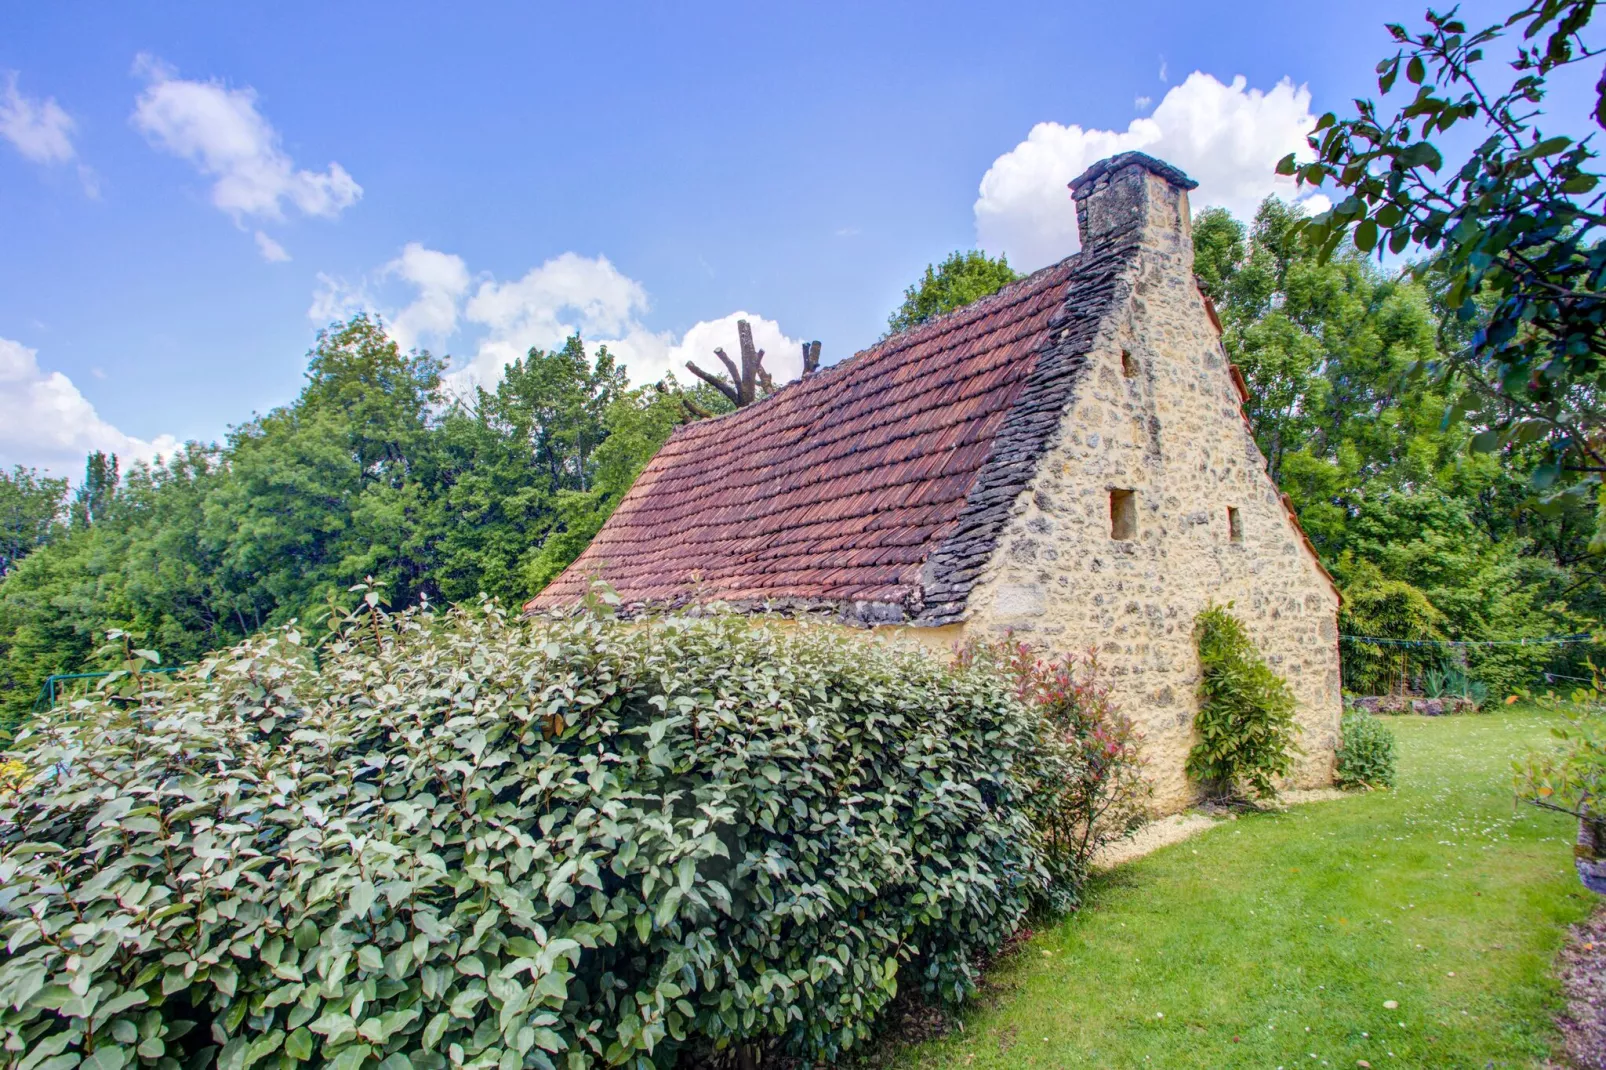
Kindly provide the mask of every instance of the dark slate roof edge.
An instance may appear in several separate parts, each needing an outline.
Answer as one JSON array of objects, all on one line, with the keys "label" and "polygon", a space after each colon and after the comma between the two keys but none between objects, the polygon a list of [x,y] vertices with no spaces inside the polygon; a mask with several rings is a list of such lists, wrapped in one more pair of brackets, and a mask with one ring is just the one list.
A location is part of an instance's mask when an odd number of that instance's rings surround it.
[{"label": "dark slate roof edge", "polygon": [[997,548],[1018,497],[1034,481],[1040,460],[1055,437],[1087,365],[1087,358],[1109,313],[1126,294],[1125,271],[1136,262],[1138,244],[1134,234],[1124,241],[1106,242],[1083,253],[1066,285],[1064,302],[1043,336],[1039,358],[998,434],[970,492],[964,510],[922,568],[921,600],[913,624],[936,627],[964,619],[970,594]]}]

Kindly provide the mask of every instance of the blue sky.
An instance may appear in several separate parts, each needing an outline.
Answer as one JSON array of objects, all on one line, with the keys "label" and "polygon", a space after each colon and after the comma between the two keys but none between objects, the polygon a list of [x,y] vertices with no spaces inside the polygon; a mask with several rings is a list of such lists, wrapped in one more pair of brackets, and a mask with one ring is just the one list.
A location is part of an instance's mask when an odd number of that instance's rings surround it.
[{"label": "blue sky", "polygon": [[1371,67],[1389,48],[1382,22],[1415,14],[1415,6],[1362,2],[1345,5],[1146,3],[1079,5],[877,4],[6,4],[0,13],[0,424],[0,464],[35,463],[70,474],[97,444],[137,455],[185,438],[216,439],[249,416],[295,397],[318,320],[365,306],[387,315],[405,341],[454,355],[460,383],[491,381],[505,358],[577,326],[625,354],[640,380],[734,340],[734,314],[750,315],[783,375],[798,339],[821,338],[829,362],[874,342],[903,289],[929,261],[979,242],[1029,268],[1075,249],[1064,181],[1100,155],[1141,144],[1203,180],[1195,201],[1245,208],[1271,189],[1268,168],[1315,114],[1373,90]]}]

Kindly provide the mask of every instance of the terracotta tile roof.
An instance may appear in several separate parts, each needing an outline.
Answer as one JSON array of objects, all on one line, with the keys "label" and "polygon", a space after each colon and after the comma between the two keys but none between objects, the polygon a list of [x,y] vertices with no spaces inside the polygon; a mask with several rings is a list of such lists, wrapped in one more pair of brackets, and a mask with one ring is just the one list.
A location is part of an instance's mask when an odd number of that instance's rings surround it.
[{"label": "terracotta tile roof", "polygon": [[720,601],[832,608],[868,621],[954,619],[1058,418],[1132,246],[1128,243],[1079,254],[1013,284],[993,296],[887,340],[737,412],[684,426],[661,449],[587,550],[525,608],[539,611],[577,601],[595,575],[607,581],[628,605]]}]

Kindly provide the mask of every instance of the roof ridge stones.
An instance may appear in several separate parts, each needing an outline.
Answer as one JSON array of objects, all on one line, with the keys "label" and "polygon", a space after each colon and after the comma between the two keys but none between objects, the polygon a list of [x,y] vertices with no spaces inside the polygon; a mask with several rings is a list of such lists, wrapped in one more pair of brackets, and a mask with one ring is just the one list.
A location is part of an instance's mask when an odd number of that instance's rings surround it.
[{"label": "roof ridge stones", "polygon": [[1129,166],[1140,166],[1182,190],[1190,191],[1198,187],[1198,182],[1175,166],[1139,151],[1128,151],[1097,161],[1068,184],[1073,196],[1080,199],[1083,190],[1107,175],[1112,175]]}]

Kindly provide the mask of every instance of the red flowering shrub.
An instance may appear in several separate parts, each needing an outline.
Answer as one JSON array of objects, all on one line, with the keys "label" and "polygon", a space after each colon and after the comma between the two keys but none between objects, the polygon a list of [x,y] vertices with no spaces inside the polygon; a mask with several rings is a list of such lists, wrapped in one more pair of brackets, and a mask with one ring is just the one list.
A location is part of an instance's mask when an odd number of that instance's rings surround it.
[{"label": "red flowering shrub", "polygon": [[1141,736],[1130,719],[1118,710],[1103,679],[1095,650],[1082,655],[1049,656],[1032,644],[1008,637],[988,643],[970,642],[955,656],[960,667],[987,664],[1010,680],[1019,699],[1035,713],[1038,744],[1032,755],[1027,805],[1050,877],[1049,905],[1057,911],[1076,907],[1091,858],[1105,845],[1129,836],[1146,822],[1152,787],[1142,774]]}]

